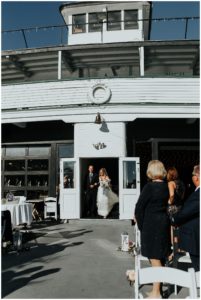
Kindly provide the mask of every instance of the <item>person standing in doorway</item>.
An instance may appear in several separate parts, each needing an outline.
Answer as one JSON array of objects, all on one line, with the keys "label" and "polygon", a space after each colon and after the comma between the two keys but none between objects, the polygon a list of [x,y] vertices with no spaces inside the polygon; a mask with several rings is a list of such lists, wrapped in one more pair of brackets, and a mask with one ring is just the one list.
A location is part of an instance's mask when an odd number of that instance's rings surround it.
[{"label": "person standing in doorway", "polygon": [[86,189],[85,208],[85,215],[88,217],[96,217],[97,215],[96,199],[97,197],[97,190],[99,182],[99,178],[97,174],[94,171],[94,167],[93,165],[89,165],[88,170],[88,174],[86,178],[86,184],[85,182]]}]

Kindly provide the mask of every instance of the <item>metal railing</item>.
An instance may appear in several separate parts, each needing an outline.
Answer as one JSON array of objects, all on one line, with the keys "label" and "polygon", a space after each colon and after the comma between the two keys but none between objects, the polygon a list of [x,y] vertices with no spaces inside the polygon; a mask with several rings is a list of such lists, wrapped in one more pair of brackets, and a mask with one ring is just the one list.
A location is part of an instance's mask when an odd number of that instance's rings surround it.
[{"label": "metal railing", "polygon": [[[10,50],[41,47],[59,46],[68,45],[68,31],[75,24],[69,24],[67,25],[56,25],[35,27],[25,28],[10,30],[2,30],[2,50]],[[150,24],[150,40],[199,40],[199,25],[200,17],[179,17],[177,18],[164,18],[142,19],[138,19],[137,22],[146,22]],[[83,23],[78,25],[86,25],[95,24],[94,23]],[[117,23],[125,22],[126,21],[115,21],[115,25]],[[102,25],[105,23],[101,21]],[[103,32],[103,25],[102,30]]]}]

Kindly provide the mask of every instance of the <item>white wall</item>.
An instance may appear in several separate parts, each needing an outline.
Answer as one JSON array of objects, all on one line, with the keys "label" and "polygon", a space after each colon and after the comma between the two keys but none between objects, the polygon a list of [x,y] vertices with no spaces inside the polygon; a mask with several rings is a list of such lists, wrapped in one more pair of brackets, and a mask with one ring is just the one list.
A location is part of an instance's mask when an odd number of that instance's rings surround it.
[{"label": "white wall", "polygon": [[30,108],[38,107],[39,108],[63,105],[92,104],[92,102],[89,96],[91,89],[97,84],[105,84],[111,91],[111,97],[108,103],[115,104],[142,104],[140,103],[148,104],[152,103],[157,104],[173,103],[174,104],[199,104],[200,98],[200,83],[199,78],[130,78],[126,79],[105,79],[97,80],[93,79],[87,80],[61,81],[21,84],[8,85],[2,86],[2,110],[7,109]]},{"label": "white wall", "polygon": [[[91,157],[89,158],[96,157],[122,157],[126,156],[126,144],[125,127],[125,123],[106,123],[103,125],[86,123],[84,124],[75,124],[74,131],[74,140],[75,150],[74,148],[75,157],[80,157],[84,158]],[[102,149],[97,149],[93,146],[100,144],[98,143],[104,144],[106,147]],[[101,129],[104,130],[106,131],[101,131]]]},{"label": "white wall", "polygon": [[[134,78],[124,79],[116,78],[118,79],[86,80],[62,81],[22,84],[15,84],[2,86],[2,112],[1,119],[2,123],[25,122],[51,120],[62,120],[68,123],[94,122],[96,113],[99,112],[105,117],[107,122],[121,122],[132,121],[136,118],[195,118],[199,117],[200,91],[200,83],[199,78]],[[111,94],[110,99],[105,103],[95,104],[89,97],[90,93],[97,84],[103,84],[110,90]]]},{"label": "white wall", "polygon": [[109,43],[122,42],[141,41],[143,40],[142,33],[143,35],[142,30],[136,29],[132,30],[121,30],[111,31],[95,32],[83,33],[69,34],[68,39],[68,45],[80,45],[84,44],[103,43]]}]

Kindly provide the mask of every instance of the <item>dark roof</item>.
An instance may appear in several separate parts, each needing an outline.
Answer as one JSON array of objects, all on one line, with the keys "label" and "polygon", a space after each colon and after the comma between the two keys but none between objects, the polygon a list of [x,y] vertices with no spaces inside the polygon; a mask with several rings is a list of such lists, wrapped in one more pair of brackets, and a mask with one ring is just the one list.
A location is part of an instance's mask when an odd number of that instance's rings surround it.
[{"label": "dark roof", "polygon": [[[90,6],[96,5],[109,4],[114,4],[114,1],[72,1],[74,2],[71,1],[67,2],[61,5],[59,9],[60,9],[60,11],[65,7],[71,8],[72,7],[77,7],[75,6],[79,7]],[[118,3],[132,3],[129,1],[118,1]],[[144,2],[142,1],[136,1],[139,2]],[[150,3],[152,2],[148,1],[146,1]]]}]

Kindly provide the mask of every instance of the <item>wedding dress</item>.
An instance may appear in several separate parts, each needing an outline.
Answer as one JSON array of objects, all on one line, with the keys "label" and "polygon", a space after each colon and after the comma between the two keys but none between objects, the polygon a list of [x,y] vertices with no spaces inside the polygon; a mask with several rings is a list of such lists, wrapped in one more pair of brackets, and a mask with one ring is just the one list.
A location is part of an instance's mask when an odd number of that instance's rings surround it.
[{"label": "wedding dress", "polygon": [[100,184],[98,190],[97,197],[97,201],[98,215],[105,217],[107,217],[110,212],[112,209],[115,203],[119,202],[118,196],[112,191],[109,185],[110,184],[110,180],[108,179],[101,180],[100,178],[99,182]]}]

